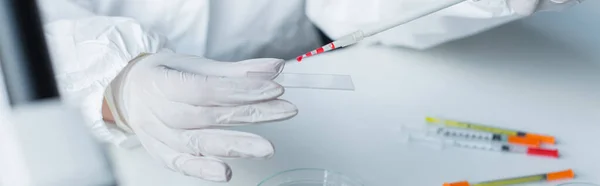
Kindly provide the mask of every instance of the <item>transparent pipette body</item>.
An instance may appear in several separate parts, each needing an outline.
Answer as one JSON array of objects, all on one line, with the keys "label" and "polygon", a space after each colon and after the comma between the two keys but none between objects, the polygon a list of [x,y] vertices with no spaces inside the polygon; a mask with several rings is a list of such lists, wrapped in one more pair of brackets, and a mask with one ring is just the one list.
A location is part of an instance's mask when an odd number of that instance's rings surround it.
[{"label": "transparent pipette body", "polygon": [[406,12],[399,16],[392,18],[394,19],[385,20],[380,23],[372,25],[343,36],[328,44],[306,53],[297,57],[296,59],[299,63],[305,58],[309,57],[339,48],[345,47],[357,43],[363,39],[396,27],[410,22],[447,8],[468,0],[443,0],[439,2],[431,5],[433,6],[420,9]]},{"label": "transparent pipette body", "polygon": [[452,6],[468,0],[442,0],[437,3],[433,3],[431,7],[427,7],[423,9],[418,9],[414,11],[408,11],[404,13],[398,17],[394,17],[394,19],[385,20],[380,23],[370,26],[347,35],[342,37],[334,42],[336,47],[343,47],[357,43],[363,39],[388,30],[396,27],[410,22],[429,15]]}]

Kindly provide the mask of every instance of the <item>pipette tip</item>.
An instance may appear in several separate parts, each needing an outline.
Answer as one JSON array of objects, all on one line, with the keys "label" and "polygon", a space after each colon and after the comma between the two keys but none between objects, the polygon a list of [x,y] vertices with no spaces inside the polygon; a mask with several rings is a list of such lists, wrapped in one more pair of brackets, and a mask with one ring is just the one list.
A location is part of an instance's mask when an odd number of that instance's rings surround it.
[{"label": "pipette tip", "polygon": [[304,59],[302,58],[308,57],[319,54],[332,50],[336,49],[336,47],[334,43],[333,42],[328,44],[311,51],[306,53],[306,54],[301,55],[296,58],[297,61],[300,62]]}]

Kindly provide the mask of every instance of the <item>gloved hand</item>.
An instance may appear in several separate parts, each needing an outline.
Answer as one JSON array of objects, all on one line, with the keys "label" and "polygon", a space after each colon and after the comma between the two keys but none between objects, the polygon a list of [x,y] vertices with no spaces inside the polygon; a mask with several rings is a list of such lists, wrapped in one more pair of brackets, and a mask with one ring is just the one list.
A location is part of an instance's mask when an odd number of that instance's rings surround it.
[{"label": "gloved hand", "polygon": [[579,3],[584,0],[508,0],[507,2],[510,8],[515,12],[520,15],[530,15],[536,12],[545,11],[560,11],[573,5]]},{"label": "gloved hand", "polygon": [[170,169],[184,174],[212,181],[229,181],[232,174],[229,166],[217,158],[251,158],[264,159],[273,156],[274,149],[271,143],[262,137],[254,134],[220,129],[225,127],[287,119],[297,115],[297,108],[289,102],[277,98],[284,93],[284,88],[270,79],[275,77],[257,78],[247,78],[247,72],[252,71],[279,74],[285,64],[281,59],[256,59],[237,62],[219,62],[199,57],[169,53],[140,55],[129,64],[110,85],[105,94],[109,106],[120,128],[136,134],[142,144],[153,157],[159,160]]},{"label": "gloved hand", "polygon": [[560,11],[579,3],[584,0],[471,0],[470,2],[474,5],[495,13],[496,13],[496,16],[517,15],[524,16],[528,16],[534,13],[544,11]]}]

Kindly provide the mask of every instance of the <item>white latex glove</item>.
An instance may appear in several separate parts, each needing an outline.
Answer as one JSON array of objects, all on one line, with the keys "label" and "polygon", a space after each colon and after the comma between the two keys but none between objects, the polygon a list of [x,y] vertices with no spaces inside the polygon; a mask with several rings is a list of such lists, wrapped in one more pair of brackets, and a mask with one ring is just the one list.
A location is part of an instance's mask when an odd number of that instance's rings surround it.
[{"label": "white latex glove", "polygon": [[512,11],[520,15],[530,15],[536,12],[547,11],[561,11],[569,7],[582,2],[584,0],[508,0],[507,2]]},{"label": "white latex glove", "polygon": [[266,159],[274,155],[274,149],[271,143],[262,137],[255,134],[219,129],[223,127],[288,119],[296,115],[298,111],[294,105],[284,100],[276,99],[284,93],[284,88],[270,79],[247,78],[247,72],[252,71],[278,74],[284,66],[283,60],[275,59],[256,59],[237,62],[218,62],[199,57],[169,53],[158,53],[140,56],[132,61],[111,84],[105,94],[110,108],[120,128],[135,133],[144,147],[154,158],[159,160],[170,169],[184,174],[212,181],[229,181],[232,173],[229,166],[218,158],[249,158]]},{"label": "white latex glove", "polygon": [[494,10],[500,14],[496,14],[503,16],[510,15],[514,14],[522,16],[528,16],[534,13],[542,11],[559,11],[566,8],[579,3],[583,0],[472,0],[471,3],[482,8],[490,10]]}]

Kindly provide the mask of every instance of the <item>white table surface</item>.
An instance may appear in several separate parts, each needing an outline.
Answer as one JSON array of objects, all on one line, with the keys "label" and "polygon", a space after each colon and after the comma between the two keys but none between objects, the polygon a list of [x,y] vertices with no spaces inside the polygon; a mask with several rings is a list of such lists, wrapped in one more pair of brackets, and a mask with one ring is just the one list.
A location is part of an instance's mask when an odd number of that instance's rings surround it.
[{"label": "white table surface", "polygon": [[[338,171],[359,179],[367,186],[438,186],[443,183],[463,180],[478,181],[548,172],[573,168],[578,177],[575,181],[589,181],[600,183],[600,141],[597,137],[600,132],[600,64],[598,54],[571,48],[572,44],[546,30],[540,30],[539,25],[518,22],[463,40],[425,51],[362,45],[307,59],[302,63],[290,63],[284,72],[343,74],[352,75],[356,91],[343,91],[296,89],[287,89],[283,98],[296,104],[301,112],[294,118],[283,122],[238,128],[265,136],[275,144],[277,153],[271,160],[228,160],[233,170],[233,179],[228,184],[207,182],[170,172],[154,161],[141,149],[131,151],[114,149],[115,164],[125,186],[152,186],[156,185],[189,186],[255,185],[264,178],[279,171],[297,168],[323,168]],[[556,146],[562,154],[560,160],[457,148],[438,150],[399,143],[394,129],[401,125],[421,126],[425,115],[435,115],[554,135],[560,144]],[[557,185],[553,184],[531,184],[533,185]]]}]

